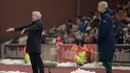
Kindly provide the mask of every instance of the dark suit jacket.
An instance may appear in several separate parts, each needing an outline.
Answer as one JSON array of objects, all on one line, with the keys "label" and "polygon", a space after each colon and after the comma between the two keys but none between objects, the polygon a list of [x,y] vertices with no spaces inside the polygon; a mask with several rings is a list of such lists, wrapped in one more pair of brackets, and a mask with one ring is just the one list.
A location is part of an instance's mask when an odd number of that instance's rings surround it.
[{"label": "dark suit jacket", "polygon": [[99,26],[99,30],[98,41],[98,48],[99,52],[100,60],[112,60],[113,58],[113,57],[115,50],[115,38],[113,24],[112,18],[110,13],[107,9],[107,11],[102,14],[101,13],[101,18],[102,18]]},{"label": "dark suit jacket", "polygon": [[25,33],[26,32],[28,32],[27,45],[26,44],[27,47],[26,52],[29,53],[41,53],[41,37],[43,29],[43,24],[41,20],[35,20],[37,21],[33,21],[31,24],[24,26],[15,28],[15,31],[22,31],[25,27],[26,29]]}]

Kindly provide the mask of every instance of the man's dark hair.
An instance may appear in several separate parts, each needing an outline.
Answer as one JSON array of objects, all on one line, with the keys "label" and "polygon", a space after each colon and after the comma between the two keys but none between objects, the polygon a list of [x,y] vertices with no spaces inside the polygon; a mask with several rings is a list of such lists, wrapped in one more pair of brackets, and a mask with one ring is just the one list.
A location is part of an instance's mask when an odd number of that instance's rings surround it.
[{"label": "man's dark hair", "polygon": [[69,23],[72,23],[72,21],[70,20],[66,21]]},{"label": "man's dark hair", "polygon": [[81,19],[83,17],[80,16],[76,16],[76,18]]},{"label": "man's dark hair", "polygon": [[94,11],[92,11],[91,14],[92,17],[94,15]]},{"label": "man's dark hair", "polygon": [[128,17],[130,17],[130,14],[128,14]]},{"label": "man's dark hair", "polygon": [[93,27],[99,27],[99,22],[101,21],[97,18],[93,20],[90,26]]},{"label": "man's dark hair", "polygon": [[76,39],[75,41],[75,45],[76,44],[82,47],[83,47],[84,43],[84,42],[85,41]]},{"label": "man's dark hair", "polygon": [[84,23],[85,21],[85,20],[81,18],[80,21],[80,22]]}]

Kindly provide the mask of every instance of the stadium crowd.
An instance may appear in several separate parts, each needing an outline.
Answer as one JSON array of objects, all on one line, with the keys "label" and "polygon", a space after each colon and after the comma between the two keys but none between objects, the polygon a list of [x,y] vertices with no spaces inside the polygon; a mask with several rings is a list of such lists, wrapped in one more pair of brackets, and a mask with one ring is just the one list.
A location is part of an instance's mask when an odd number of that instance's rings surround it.
[{"label": "stadium crowd", "polygon": [[[63,24],[56,26],[52,27],[49,31],[44,33],[43,37],[44,37],[46,38],[42,40],[45,40],[45,43],[53,44],[57,42],[61,42],[67,44],[71,44],[76,42],[76,40],[82,40],[85,42],[83,43],[90,44],[96,44],[97,42],[98,31],[98,27],[100,19],[100,13],[99,13],[95,11],[95,12],[92,13],[90,17],[83,16],[83,17],[78,16],[77,15],[76,20],[77,21],[73,22],[70,20],[69,20],[64,24]],[[130,44],[130,0],[127,5],[123,4],[124,5],[119,4],[118,3],[116,7],[111,9],[113,13],[113,21],[114,25],[113,25],[115,32],[116,44]]]},{"label": "stadium crowd", "polygon": [[[77,16],[74,22],[70,19],[66,21],[66,23],[55,26],[54,26],[48,31],[44,30],[43,33],[42,39],[42,43],[53,44],[60,43],[58,42],[65,44],[72,44],[78,41],[78,40],[82,40],[85,44],[96,44],[97,42],[98,32],[98,28],[100,20],[100,13],[97,12],[99,11],[94,11],[96,12],[92,12],[90,16]],[[128,4],[124,5],[126,4],[117,4],[116,7],[112,8],[107,8],[113,12],[112,14],[113,20],[113,24],[114,22],[113,26],[115,31],[116,44],[130,44],[130,1],[128,1]],[[10,43],[17,43],[21,41],[17,41],[19,37],[15,39]],[[23,43],[22,41],[21,43]]]}]

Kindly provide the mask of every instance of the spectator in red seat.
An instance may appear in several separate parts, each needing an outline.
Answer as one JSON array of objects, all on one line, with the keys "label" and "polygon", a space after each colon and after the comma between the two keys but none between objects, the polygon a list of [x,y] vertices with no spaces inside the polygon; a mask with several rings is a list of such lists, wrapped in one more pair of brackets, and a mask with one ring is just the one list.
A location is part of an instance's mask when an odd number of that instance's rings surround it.
[{"label": "spectator in red seat", "polygon": [[119,4],[118,3],[115,9],[116,13],[117,12],[121,9],[122,9],[122,6]]},{"label": "spectator in red seat", "polygon": [[89,36],[85,38],[85,43],[88,44],[92,44],[93,39],[91,39],[93,38]]},{"label": "spectator in red seat", "polygon": [[61,36],[58,36],[56,39],[57,42],[62,42],[62,40]]}]

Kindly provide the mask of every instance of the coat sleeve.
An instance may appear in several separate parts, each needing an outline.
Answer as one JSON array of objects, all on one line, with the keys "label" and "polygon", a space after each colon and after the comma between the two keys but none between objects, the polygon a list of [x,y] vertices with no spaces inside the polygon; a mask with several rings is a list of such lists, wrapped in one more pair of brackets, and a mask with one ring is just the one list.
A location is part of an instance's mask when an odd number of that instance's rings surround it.
[{"label": "coat sleeve", "polygon": [[23,29],[31,26],[31,24],[27,25],[26,25],[14,28],[15,31],[22,31]]},{"label": "coat sleeve", "polygon": [[37,31],[43,29],[43,24],[41,23],[37,23],[33,25],[27,28],[26,28],[25,32],[32,31]]},{"label": "coat sleeve", "polygon": [[107,35],[109,29],[109,25],[110,21],[109,23],[109,17],[106,15],[105,14],[102,18],[99,28],[98,43],[98,45],[104,40]]}]

